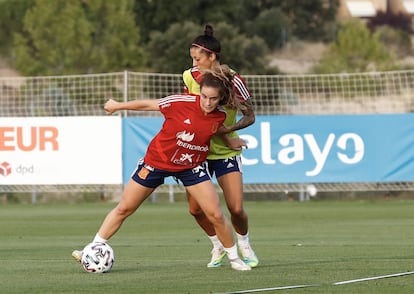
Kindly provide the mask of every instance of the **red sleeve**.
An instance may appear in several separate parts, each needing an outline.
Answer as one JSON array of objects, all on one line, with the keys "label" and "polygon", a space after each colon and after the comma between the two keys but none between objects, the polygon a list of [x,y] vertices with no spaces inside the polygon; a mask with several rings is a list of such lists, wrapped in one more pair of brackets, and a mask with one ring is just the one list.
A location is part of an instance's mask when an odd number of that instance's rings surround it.
[{"label": "red sleeve", "polygon": [[189,91],[186,85],[185,84],[184,82],[183,84],[183,93],[185,94],[189,94]]},{"label": "red sleeve", "polygon": [[197,82],[199,84],[200,84],[202,77],[202,75],[199,69],[195,67],[196,68],[193,68],[191,72],[192,76]]},{"label": "red sleeve", "polygon": [[251,97],[250,91],[248,89],[246,84],[244,80],[239,74],[235,74],[233,78],[233,84],[236,95],[238,96],[240,100],[244,101],[250,99]]}]

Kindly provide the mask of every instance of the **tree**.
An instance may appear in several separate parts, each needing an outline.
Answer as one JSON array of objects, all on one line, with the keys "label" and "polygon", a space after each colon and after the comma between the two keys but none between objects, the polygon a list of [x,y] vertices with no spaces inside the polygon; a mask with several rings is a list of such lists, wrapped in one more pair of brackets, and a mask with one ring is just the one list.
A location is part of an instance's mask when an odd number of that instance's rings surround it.
[{"label": "tree", "polygon": [[336,42],[332,43],[326,55],[321,59],[320,64],[313,70],[317,73],[359,72],[391,70],[395,62],[395,58],[393,54],[387,51],[383,44],[379,41],[379,37],[377,33],[372,34],[366,26],[362,22],[356,21],[353,21],[345,23],[340,30]]},{"label": "tree", "polygon": [[385,12],[381,11],[377,13],[377,15],[369,19],[367,25],[370,30],[379,34],[379,38],[385,46],[400,56],[410,55],[411,51],[411,34],[413,33],[411,16],[401,13],[395,14],[390,11]]},{"label": "tree", "polygon": [[269,73],[266,68],[266,62],[265,57],[269,51],[268,47],[263,39],[257,36],[249,37],[247,35],[240,33],[239,29],[238,29],[233,26],[223,22],[219,22],[215,27],[215,35],[221,43],[222,49],[221,62],[226,64],[243,74],[262,74]]},{"label": "tree", "polygon": [[281,48],[287,40],[288,30],[288,23],[287,19],[282,11],[278,8],[270,8],[262,11],[248,26],[249,35],[254,36],[258,36],[262,38],[266,43],[268,47],[272,49],[277,48]]},{"label": "tree", "polygon": [[151,71],[169,73],[180,73],[184,70],[192,65],[192,62],[189,53],[191,42],[197,35],[202,34],[199,26],[191,22],[185,22],[183,23],[176,23],[171,25],[164,33],[157,31],[152,32],[146,51],[148,52],[148,66]]},{"label": "tree", "polygon": [[255,1],[261,10],[265,9],[278,8],[282,11],[289,21],[289,28],[293,35],[300,39],[309,40],[329,40],[333,38],[333,32],[336,26],[336,16],[340,0],[309,0],[305,1],[301,0],[263,0],[261,1]]},{"label": "tree", "polygon": [[412,52],[411,35],[405,31],[400,30],[386,25],[382,26],[377,26],[375,32],[379,37],[379,41],[389,50],[393,52],[397,56],[403,58],[411,54]]},{"label": "tree", "polygon": [[23,33],[14,33],[14,56],[17,69],[26,75],[48,75],[102,72],[121,70],[126,68],[137,69],[143,64],[143,52],[139,45],[139,30],[136,26],[132,12],[132,2],[128,0],[113,1],[97,0],[72,1],[58,0],[53,1],[41,0],[36,0],[35,4],[26,14],[23,21]]},{"label": "tree", "polygon": [[[194,38],[203,33],[204,27],[191,22],[179,23],[171,25],[165,33],[157,32],[152,33],[147,49],[149,55],[148,64],[151,70],[158,72],[179,73],[193,65],[189,55],[189,49]],[[215,30],[214,35],[221,43],[222,48],[221,57],[221,62],[227,64],[244,73],[263,73],[265,70],[265,63],[264,58],[268,49],[264,41],[260,38],[256,36],[251,38],[239,33],[239,31],[229,24],[220,22],[216,25],[212,24]]]},{"label": "tree", "polygon": [[18,32],[22,32],[24,14],[25,16],[26,11],[34,5],[34,0],[21,0],[17,1],[9,0],[4,0],[0,2],[0,52],[3,56],[8,57],[10,53],[12,47],[13,33]]},{"label": "tree", "polygon": [[198,0],[186,0],[184,4],[182,0],[171,0],[167,1],[161,0],[135,0],[134,7],[135,18],[136,24],[141,28],[141,37],[144,42],[149,42],[152,32],[165,32],[172,24],[184,21],[197,22],[197,4]]},{"label": "tree", "polygon": [[169,27],[175,23],[192,22],[198,25],[204,25],[210,22],[226,22],[231,23],[238,27],[240,26],[240,22],[244,16],[244,8],[243,1],[235,0],[188,0],[184,1],[180,0],[135,0],[134,12],[135,12],[137,25],[142,29],[142,40],[145,42],[149,41],[152,31],[165,32]]}]

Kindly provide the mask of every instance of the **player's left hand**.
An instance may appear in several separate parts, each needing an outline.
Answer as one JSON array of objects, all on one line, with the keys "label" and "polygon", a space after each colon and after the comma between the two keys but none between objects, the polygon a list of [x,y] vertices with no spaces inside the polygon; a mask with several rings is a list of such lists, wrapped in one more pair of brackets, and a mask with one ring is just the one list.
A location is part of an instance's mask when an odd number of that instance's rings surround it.
[{"label": "player's left hand", "polygon": [[216,133],[218,135],[222,135],[227,134],[231,132],[230,128],[227,127],[223,125],[219,128],[218,129]]},{"label": "player's left hand", "polygon": [[228,138],[228,142],[227,142],[228,147],[234,150],[242,150],[243,147],[247,148],[248,147],[246,141],[240,138]]}]

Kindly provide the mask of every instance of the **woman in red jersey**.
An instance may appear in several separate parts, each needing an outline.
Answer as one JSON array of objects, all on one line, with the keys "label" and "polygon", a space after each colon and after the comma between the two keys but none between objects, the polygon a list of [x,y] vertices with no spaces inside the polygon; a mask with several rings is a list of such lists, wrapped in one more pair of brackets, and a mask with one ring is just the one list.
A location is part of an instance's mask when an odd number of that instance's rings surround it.
[{"label": "woman in red jersey", "polygon": [[[150,143],[143,159],[138,162],[138,166],[125,188],[120,202],[113,210],[108,213],[93,241],[105,243],[117,232],[126,218],[136,211],[139,207],[159,185],[163,184],[166,177],[171,176],[182,182],[188,192],[192,194],[214,227],[216,232],[226,251],[232,268],[236,270],[250,270],[250,267],[239,258],[231,226],[220,207],[217,192],[203,164],[209,152],[210,140],[222,126],[227,114],[222,109],[221,105],[232,105],[237,102],[232,89],[231,74],[225,65],[205,74],[201,83],[201,95],[173,95],[157,100],[139,100],[124,102],[117,102],[111,99],[106,102],[104,108],[109,115],[120,110],[139,110],[144,111],[159,110],[165,118],[162,128]],[[239,149],[246,144],[242,140],[229,138],[224,135],[222,137],[232,148]],[[76,250],[71,254],[76,260],[81,260],[82,252]]]},{"label": "woman in red jersey", "polygon": [[[236,232],[239,249],[244,261],[252,267],[256,267],[259,261],[250,244],[248,224],[248,216],[243,206],[243,185],[242,176],[241,151],[229,148],[222,139],[216,136],[212,138],[210,145],[210,152],[206,162],[211,176],[215,175],[218,183],[222,190],[225,201],[231,216],[231,221]],[[193,67],[183,72],[184,89],[186,93],[200,94],[200,81],[202,80],[204,71],[220,65],[220,55],[221,47],[220,43],[213,35],[213,28],[207,24],[204,34],[195,38],[190,47],[190,55],[193,61]],[[245,128],[254,123],[255,116],[251,102],[251,95],[242,77],[232,70],[233,78],[233,87],[240,103],[238,108],[230,106],[224,106],[227,116],[224,124],[226,132],[229,137],[237,138],[237,130]],[[193,194],[187,193],[190,213],[194,216],[197,222],[206,233],[213,244],[213,248],[211,252],[211,260],[206,266],[211,267],[220,267],[226,253],[217,235],[213,225],[200,207]],[[237,111],[240,110],[242,117],[236,121]]]}]

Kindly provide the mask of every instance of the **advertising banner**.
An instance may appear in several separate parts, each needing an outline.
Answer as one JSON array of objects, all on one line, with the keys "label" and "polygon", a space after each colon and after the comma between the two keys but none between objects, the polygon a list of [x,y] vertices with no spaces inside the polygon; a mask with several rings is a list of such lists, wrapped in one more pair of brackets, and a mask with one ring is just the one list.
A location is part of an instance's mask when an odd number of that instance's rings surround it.
[{"label": "advertising banner", "polygon": [[47,117],[25,118],[4,117],[0,119],[0,185],[51,185],[74,184],[122,184],[122,119],[118,117],[95,117]]},{"label": "advertising banner", "polygon": [[[383,182],[397,182],[414,181],[414,114],[395,114],[391,115],[335,115],[313,116],[257,116],[255,124],[238,132],[240,136],[248,142],[248,148],[242,152],[244,183],[310,183]],[[144,156],[148,144],[161,127],[164,118],[125,118],[123,125],[124,151],[123,157],[124,165],[123,181],[126,182],[135,168],[137,160]]]}]

